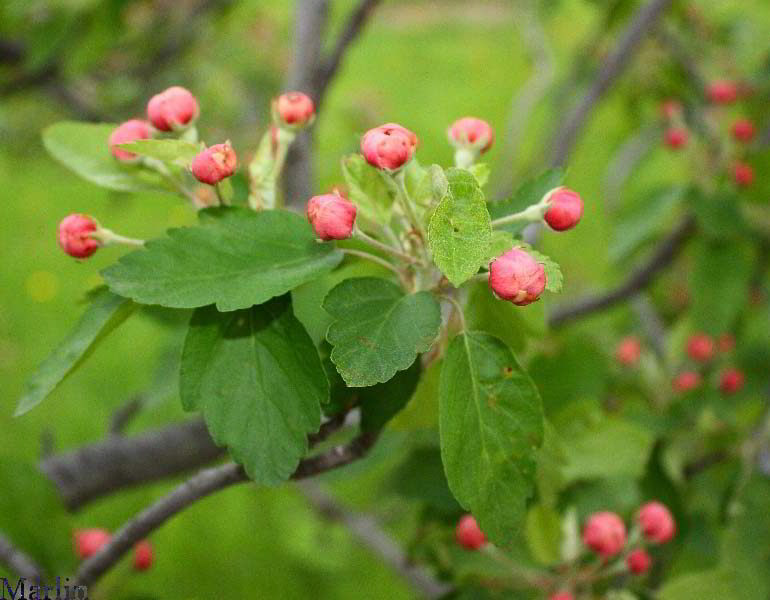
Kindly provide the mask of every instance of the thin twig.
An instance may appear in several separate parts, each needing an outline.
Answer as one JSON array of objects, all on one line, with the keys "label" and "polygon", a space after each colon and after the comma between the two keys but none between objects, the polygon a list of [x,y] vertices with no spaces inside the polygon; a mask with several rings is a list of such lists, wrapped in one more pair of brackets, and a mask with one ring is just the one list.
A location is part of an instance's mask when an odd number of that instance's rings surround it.
[{"label": "thin twig", "polygon": [[120,406],[113,414],[110,421],[109,433],[113,435],[118,435],[122,434],[127,426],[140,411],[144,403],[142,396],[135,396]]},{"label": "thin twig", "polygon": [[12,544],[10,540],[0,533],[0,564],[3,564],[20,577],[32,580],[45,579],[45,575],[43,569],[25,553]]}]

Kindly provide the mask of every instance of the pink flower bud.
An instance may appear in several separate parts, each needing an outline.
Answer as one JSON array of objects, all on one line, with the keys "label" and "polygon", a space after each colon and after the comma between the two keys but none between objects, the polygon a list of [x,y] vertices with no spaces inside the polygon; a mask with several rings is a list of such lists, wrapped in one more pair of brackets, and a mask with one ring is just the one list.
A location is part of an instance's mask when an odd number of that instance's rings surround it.
[{"label": "pink flower bud", "polygon": [[671,127],[666,130],[664,137],[664,142],[670,149],[675,150],[680,149],[686,145],[689,139],[689,134],[688,130],[682,127]]},{"label": "pink flower bud", "polygon": [[518,248],[513,248],[496,259],[489,265],[489,274],[488,278],[489,286],[497,296],[520,306],[527,305],[537,300],[544,290],[546,283],[546,277],[543,265],[534,260],[527,252]]},{"label": "pink flower bud", "polygon": [[121,124],[113,130],[109,137],[108,143],[111,153],[118,159],[122,161],[132,161],[136,159],[137,155],[122,149],[117,146],[120,144],[127,143],[142,139],[148,139],[152,137],[152,131],[148,122],[137,119],[132,119]]},{"label": "pink flower bud", "polygon": [[493,145],[495,137],[493,128],[486,121],[472,117],[464,117],[454,122],[448,130],[448,135],[450,143],[454,146],[464,148],[468,148],[476,150],[480,153],[484,153]]},{"label": "pink flower bud", "polygon": [[469,514],[465,514],[458,522],[456,526],[455,533],[456,541],[464,548],[470,550],[477,550],[486,544],[487,540],[485,535],[479,527],[474,517]]},{"label": "pink flower bud", "polygon": [[751,142],[756,133],[756,129],[752,121],[748,119],[739,119],[732,125],[732,136],[738,141],[746,143]]},{"label": "pink flower bud", "polygon": [[678,100],[672,99],[668,99],[661,104],[661,113],[664,118],[668,120],[672,120],[678,116],[682,113],[682,104]]},{"label": "pink flower bud", "polygon": [[361,138],[361,151],[368,163],[377,168],[391,170],[398,170],[411,160],[418,143],[416,134],[397,124],[389,123],[370,130]]},{"label": "pink flower bud", "polygon": [[718,80],[708,84],[706,92],[708,98],[712,103],[725,105],[734,103],[738,97],[738,88],[733,82],[725,80]]},{"label": "pink flower bud", "polygon": [[754,181],[755,176],[753,168],[748,164],[740,162],[736,162],[733,167],[733,174],[735,182],[741,187],[750,187]]},{"label": "pink flower bud", "polygon": [[98,230],[98,224],[91,217],[80,214],[72,214],[64,218],[60,223],[58,231],[59,244],[64,252],[76,258],[86,258],[92,255],[101,245],[100,241],[91,237],[92,233]]},{"label": "pink flower bud", "polygon": [[544,216],[546,222],[554,231],[565,231],[577,225],[582,217],[583,211],[583,202],[579,195],[571,189],[564,187],[560,187],[550,191],[547,200],[549,207]]},{"label": "pink flower bud", "polygon": [[199,111],[198,103],[193,94],[183,87],[173,86],[152,97],[148,103],[147,108],[148,117],[153,126],[159,130],[167,132],[183,128],[191,123],[198,117]]},{"label": "pink flower bud", "polygon": [[615,356],[619,363],[624,366],[632,366],[637,362],[641,354],[641,345],[639,339],[634,336],[629,336],[621,340],[616,349]]},{"label": "pink flower bud", "polygon": [[279,96],[274,102],[273,107],[275,117],[281,124],[297,127],[302,127],[311,123],[315,114],[315,109],[314,104],[311,98],[302,92],[288,92]]},{"label": "pink flower bud", "polygon": [[675,392],[680,393],[685,393],[695,389],[701,384],[701,377],[697,372],[687,371],[676,376],[672,383],[672,386]]},{"label": "pink flower bud", "polygon": [[106,544],[110,541],[111,537],[109,533],[102,529],[87,529],[83,530],[75,531],[73,538],[74,542],[75,552],[78,558],[83,559],[89,558],[95,554]]},{"label": "pink flower bud", "polygon": [[676,531],[676,527],[674,519],[668,508],[661,503],[656,501],[652,501],[645,504],[641,507],[638,516],[638,521],[644,535],[648,540],[657,543],[664,543],[670,541],[674,536]]},{"label": "pink flower bud", "polygon": [[235,170],[237,162],[236,154],[229,142],[221,144],[217,144],[207,148],[195,156],[191,164],[191,170],[196,179],[203,183],[214,185],[233,174]]},{"label": "pink flower bud", "polygon": [[717,347],[720,352],[725,353],[729,352],[733,350],[735,346],[735,340],[734,336],[729,333],[721,334],[717,340]]},{"label": "pink flower bud", "polygon": [[734,368],[729,368],[722,373],[720,379],[720,390],[725,394],[734,394],[741,390],[744,384],[745,380],[743,372],[741,370]]},{"label": "pink flower bud", "polygon": [[307,207],[307,216],[317,236],[324,241],[346,239],[351,236],[356,217],[357,210],[355,205],[336,194],[327,194],[312,197],[309,201]]},{"label": "pink flower bud", "polygon": [[572,593],[568,591],[561,591],[550,595],[548,600],[574,600],[574,597]]},{"label": "pink flower bud", "polygon": [[713,357],[715,350],[715,346],[711,337],[702,333],[697,333],[690,337],[687,344],[687,353],[692,359],[701,362],[707,362]]},{"label": "pink flower bud", "polygon": [[153,549],[148,540],[140,540],[134,547],[133,566],[136,571],[144,571],[149,569],[152,565],[154,557]]},{"label": "pink flower bud", "polygon": [[622,520],[617,514],[610,512],[599,512],[590,516],[584,528],[583,539],[584,544],[605,558],[610,557],[620,552],[626,543],[626,527]]},{"label": "pink flower bud", "polygon": [[650,568],[652,561],[651,556],[642,548],[631,551],[626,558],[626,564],[630,572],[634,574],[639,575],[646,573]]}]

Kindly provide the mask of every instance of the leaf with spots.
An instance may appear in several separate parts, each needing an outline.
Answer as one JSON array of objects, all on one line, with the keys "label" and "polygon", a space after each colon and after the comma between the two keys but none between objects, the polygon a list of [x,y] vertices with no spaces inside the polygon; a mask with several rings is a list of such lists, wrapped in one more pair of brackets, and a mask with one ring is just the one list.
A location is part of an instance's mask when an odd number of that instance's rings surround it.
[{"label": "leaf with spots", "polygon": [[441,454],[450,489],[460,504],[476,517],[481,527],[494,543],[507,544],[520,528],[526,514],[526,500],[532,494],[536,472],[536,452],[543,440],[543,413],[539,393],[532,380],[519,365],[510,349],[498,338],[482,332],[466,332],[455,337],[448,348],[441,371],[439,414]]}]

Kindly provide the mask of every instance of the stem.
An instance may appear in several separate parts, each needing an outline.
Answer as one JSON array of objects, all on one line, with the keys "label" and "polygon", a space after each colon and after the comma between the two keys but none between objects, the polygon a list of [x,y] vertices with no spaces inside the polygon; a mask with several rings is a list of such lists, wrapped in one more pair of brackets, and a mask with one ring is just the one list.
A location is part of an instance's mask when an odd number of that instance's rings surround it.
[{"label": "stem", "polygon": [[217,197],[220,205],[229,206],[230,204],[229,200],[225,196],[219,183],[214,185],[214,186]]},{"label": "stem", "polygon": [[406,287],[408,287],[404,274],[395,266],[393,264],[382,258],[364,251],[354,250],[356,249],[343,248],[342,251],[346,254],[359,257],[375,263],[393,272],[399,277],[399,281]]},{"label": "stem", "polygon": [[147,157],[143,157],[142,161],[145,166],[157,172],[179,193],[192,202],[193,206],[197,209],[197,199],[192,191],[187,188],[183,183],[173,176],[164,163],[158,160]]},{"label": "stem", "polygon": [[543,217],[547,209],[548,204],[542,201],[537,204],[532,205],[520,212],[496,219],[491,222],[492,227],[498,227],[516,222],[537,222],[543,219]]},{"label": "stem", "polygon": [[466,148],[458,148],[456,151],[454,156],[455,166],[459,168],[466,169],[473,165],[479,153]]},{"label": "stem", "polygon": [[414,257],[398,249],[383,243],[371,237],[365,233],[356,226],[354,233],[354,237],[381,251],[392,255],[402,259],[409,263],[414,263],[419,262]]},{"label": "stem", "polygon": [[481,548],[485,554],[508,568],[512,576],[528,586],[537,588],[542,590],[547,589],[550,583],[550,578],[545,574],[523,567],[502,552],[492,544],[488,543]]},{"label": "stem", "polygon": [[399,200],[400,200],[405,211],[407,217],[410,221],[412,225],[419,234],[424,243],[427,237],[421,223],[418,218],[406,188],[405,181],[405,170],[403,169],[393,176],[393,180],[396,182]]},{"label": "stem", "polygon": [[117,234],[110,229],[100,228],[90,236],[104,243],[105,245],[110,244],[120,244],[139,247],[144,246],[145,241],[139,239],[131,238]]}]

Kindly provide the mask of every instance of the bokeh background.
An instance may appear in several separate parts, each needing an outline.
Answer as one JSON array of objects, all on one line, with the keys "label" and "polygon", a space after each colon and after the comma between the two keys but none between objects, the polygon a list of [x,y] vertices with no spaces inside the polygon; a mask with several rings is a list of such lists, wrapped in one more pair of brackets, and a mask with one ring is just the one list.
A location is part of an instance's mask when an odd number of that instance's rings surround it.
[{"label": "bokeh background", "polygon": [[[175,83],[195,91],[202,108],[199,129],[204,141],[232,140],[240,156],[249,156],[269,121],[269,99],[282,91],[293,47],[293,3],[280,0],[209,1],[167,0],[4,0],[0,9],[0,207],[1,272],[0,299],[0,529],[60,573],[72,572],[75,562],[69,545],[72,528],[98,526],[113,529],[172,485],[169,481],[105,498],[74,515],[67,514],[35,466],[43,452],[70,448],[103,438],[115,409],[139,394],[147,407],[128,428],[130,433],[184,418],[176,397],[174,368],[184,328],[149,310],[125,323],[43,406],[16,420],[11,415],[26,378],[81,314],[84,294],[100,282],[99,269],[113,262],[122,250],[110,247],[82,264],[57,251],[55,230],[60,218],[72,212],[90,213],[115,230],[139,238],[155,238],[167,228],[194,222],[194,214],[176,198],[161,195],[110,193],[79,179],[44,153],[39,134],[45,126],[62,119],[119,121],[142,114],[147,97]],[[419,133],[421,162],[452,162],[444,130],[453,119],[470,114],[487,119],[498,130],[498,142],[489,154],[492,193],[501,193],[544,167],[549,143],[567,108],[582,93],[638,3],[630,0],[458,1],[388,0],[379,7],[333,81],[316,124],[316,189],[325,191],[341,180],[340,157],[357,149],[359,135],[371,126],[394,120]],[[126,563],[111,573],[101,586],[103,598],[221,598],[222,594],[244,598],[321,598],[409,598],[412,593],[402,580],[355,542],[344,528],[320,518],[290,484],[277,489],[233,488],[196,504],[152,535],[157,561],[150,573],[135,575]],[[688,157],[653,148],[619,193],[612,187],[613,159],[624,141],[646,127],[654,138],[660,100],[688,89],[682,70],[652,37],[589,120],[569,163],[567,183],[586,199],[586,213],[579,229],[543,240],[545,251],[563,265],[567,298],[619,279],[643,243],[673,222],[675,208],[662,200],[639,214],[647,229],[627,248],[633,225],[618,233],[617,216],[645,208],[651,188],[689,180]],[[705,31],[684,31],[709,77],[760,78],[770,77],[770,7],[765,0],[703,0],[688,3],[703,17]],[[369,459],[323,479],[350,505],[374,513],[391,533],[407,542],[413,532],[417,507],[391,492],[393,470],[404,457],[403,433],[393,426]],[[568,336],[585,340],[579,354],[589,370],[602,368],[607,358],[598,348],[613,342],[612,327],[630,317],[622,308],[572,328]],[[525,120],[511,112],[512,100],[535,81],[549,86]],[[332,41],[354,1],[333,0],[328,39]],[[682,284],[675,271],[654,288],[660,296]],[[751,193],[753,203],[767,203],[770,184],[760,181]],[[516,148],[506,148],[506,129],[516,131]],[[550,378],[547,364],[533,373]],[[584,381],[583,394],[600,394]],[[543,41],[546,55],[533,57]]]}]

